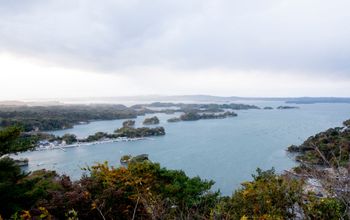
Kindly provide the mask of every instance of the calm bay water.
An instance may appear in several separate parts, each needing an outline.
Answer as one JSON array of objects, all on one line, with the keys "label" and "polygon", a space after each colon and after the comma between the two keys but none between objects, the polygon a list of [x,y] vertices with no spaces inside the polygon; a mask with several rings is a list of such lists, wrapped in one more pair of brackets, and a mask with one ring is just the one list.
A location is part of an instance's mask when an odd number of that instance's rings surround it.
[{"label": "calm bay water", "polygon": [[[292,167],[296,164],[290,159],[285,150],[290,144],[300,144],[308,137],[331,127],[341,126],[343,121],[350,118],[350,104],[312,104],[308,105],[298,105],[301,109],[277,110],[247,110],[237,111],[238,117],[223,119],[204,120],[189,122],[167,123],[167,119],[176,115],[157,114],[161,121],[160,125],[165,127],[166,135],[148,140],[112,143],[66,149],[66,151],[58,150],[37,151],[20,154],[16,157],[29,157],[29,170],[45,169],[54,169],[63,174],[68,174],[74,179],[78,179],[84,172],[79,168],[99,162],[108,161],[110,165],[118,166],[121,155],[129,154],[134,155],[147,153],[152,161],[159,162],[162,166],[172,169],[182,169],[190,176],[199,176],[205,179],[211,179],[216,182],[215,189],[220,189],[222,193],[228,195],[244,181],[250,180],[257,167],[265,169],[273,167],[279,172]],[[124,120],[90,122],[89,124],[76,126],[72,129],[52,132],[57,135],[62,135],[66,133],[72,133],[81,138],[98,131],[111,132],[120,127]],[[255,104],[261,107],[285,105],[281,102],[259,102],[250,104]],[[144,116],[136,119],[136,126],[141,126]]]}]

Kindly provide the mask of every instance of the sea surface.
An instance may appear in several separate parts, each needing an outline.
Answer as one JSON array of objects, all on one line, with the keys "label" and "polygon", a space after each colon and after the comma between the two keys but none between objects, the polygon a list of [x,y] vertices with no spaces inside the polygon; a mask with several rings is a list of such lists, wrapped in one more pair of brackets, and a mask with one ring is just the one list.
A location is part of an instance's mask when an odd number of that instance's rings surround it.
[{"label": "sea surface", "polygon": [[[160,119],[160,126],[164,126],[166,131],[165,136],[136,141],[111,143],[70,148],[65,151],[59,149],[42,151],[25,152],[15,157],[26,157],[30,160],[28,170],[47,169],[57,170],[60,174],[66,174],[77,180],[83,173],[82,168],[100,162],[108,161],[110,165],[119,166],[120,156],[127,154],[135,155],[142,154],[149,154],[150,159],[170,169],[182,169],[190,176],[198,176],[204,179],[210,179],[215,181],[214,189],[219,189],[225,195],[229,195],[245,181],[251,180],[251,176],[257,168],[268,169],[274,167],[279,173],[296,165],[291,156],[286,152],[286,148],[293,144],[300,144],[310,136],[332,127],[342,126],[343,121],[350,118],[350,104],[307,104],[303,105],[291,105],[300,107],[299,109],[273,110],[245,110],[235,111],[239,117],[171,123],[167,123],[166,120],[177,115],[156,114]],[[112,120],[108,121],[98,121],[82,125],[78,125],[71,129],[51,132],[56,135],[62,135],[66,133],[72,133],[80,137],[85,137],[98,131],[111,132],[120,127],[124,120]],[[287,105],[282,102],[260,102],[248,102],[261,107],[268,106],[276,107],[282,105]],[[143,119],[154,115],[147,115],[136,118],[136,126],[142,126]]]}]

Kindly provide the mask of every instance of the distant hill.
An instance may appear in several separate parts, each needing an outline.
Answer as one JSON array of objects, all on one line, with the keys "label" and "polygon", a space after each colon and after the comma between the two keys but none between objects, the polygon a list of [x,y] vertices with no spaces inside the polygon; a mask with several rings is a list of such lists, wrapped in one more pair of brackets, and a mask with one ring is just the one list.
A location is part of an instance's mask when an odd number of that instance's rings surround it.
[{"label": "distant hill", "polygon": [[4,101],[0,101],[0,106],[47,106],[62,105],[63,103],[56,101],[27,101],[29,102],[24,101],[8,100]]},{"label": "distant hill", "polygon": [[161,102],[167,102],[180,103],[178,102],[187,103],[205,103],[228,102],[237,102],[247,100],[255,100],[278,101],[286,101],[286,98],[257,98],[230,96],[223,96],[201,95],[147,95],[143,96],[130,96],[108,97],[94,97],[63,99],[59,101],[66,103],[126,103],[128,102],[138,104],[144,103]]},{"label": "distant hill", "polygon": [[303,97],[301,98],[296,98],[285,101],[287,102],[285,103],[302,104],[307,104],[324,103],[350,103],[350,98],[331,97]]},{"label": "distant hill", "polygon": [[327,103],[350,103],[350,97],[280,97],[276,98],[272,97],[249,97],[227,96],[198,95],[176,95],[172,96],[162,95],[146,95],[142,96],[126,96],[104,97],[95,97],[75,98],[71,98],[46,100],[30,101],[26,102],[22,101],[0,101],[0,106],[4,105],[7,106],[49,106],[67,104],[121,104],[132,105],[137,104],[157,102],[190,103],[216,103],[220,102],[225,103],[232,102],[255,101],[283,101],[287,103],[296,104],[304,104]]},{"label": "distant hill", "polygon": [[350,98],[330,97],[280,97],[276,98],[272,97],[249,97],[227,96],[198,95],[177,95],[173,96],[151,95],[147,95],[143,96],[130,96],[110,97],[80,98],[60,100],[63,102],[68,102],[73,103],[77,102],[92,103],[120,103],[131,102],[136,103],[167,102],[184,102],[188,103],[195,102],[202,102],[206,103],[211,102],[228,102],[251,101],[283,101],[287,103],[300,104],[326,103],[350,103]]}]

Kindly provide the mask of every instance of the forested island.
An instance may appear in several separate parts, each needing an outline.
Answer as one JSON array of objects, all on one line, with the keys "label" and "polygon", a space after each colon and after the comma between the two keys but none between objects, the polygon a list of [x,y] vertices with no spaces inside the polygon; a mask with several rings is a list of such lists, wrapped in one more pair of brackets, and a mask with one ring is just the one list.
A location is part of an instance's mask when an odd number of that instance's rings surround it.
[{"label": "forested island", "polygon": [[77,136],[73,134],[66,134],[62,136],[56,136],[52,134],[37,132],[24,133],[24,135],[38,141],[37,149],[41,150],[46,149],[53,149],[59,147],[79,146],[86,143],[95,143],[99,142],[118,141],[137,140],[141,138],[149,137],[154,136],[162,136],[166,134],[164,127],[157,127],[153,128],[145,127],[134,128],[135,121],[131,120],[123,121],[123,127],[115,130],[114,133],[98,132],[89,136],[85,138],[77,138]]},{"label": "forested island", "polygon": [[[163,113],[172,114],[176,112],[191,113],[210,113],[224,112],[228,110],[236,110],[259,109],[259,107],[253,105],[239,104],[234,103],[226,104],[195,104],[173,103],[164,103],[157,102],[149,104],[135,105],[128,107],[124,105],[110,104],[73,105],[61,105],[39,106],[30,106],[22,105],[18,106],[4,105],[0,105],[0,127],[4,127],[16,125],[23,127],[24,131],[48,131],[66,129],[78,124],[88,123],[92,121],[101,120],[128,119],[132,119],[146,114]],[[150,121],[144,123],[157,124],[157,120],[151,117]],[[161,108],[162,109],[150,109],[153,108]]]},{"label": "forested island", "polygon": [[135,121],[133,120],[127,120],[122,123],[123,127],[134,127],[135,125]]},{"label": "forested island", "polygon": [[144,125],[152,125],[159,124],[160,121],[159,120],[157,116],[156,116],[149,118],[145,118],[143,122]]},{"label": "forested island", "polygon": [[182,114],[180,117],[176,118],[176,117],[168,119],[167,121],[170,122],[189,121],[194,121],[204,119],[223,119],[229,117],[236,117],[237,115],[236,113],[227,111],[228,112],[221,113],[215,114],[217,113],[202,113],[190,112]]},{"label": "forested island", "polygon": [[[112,219],[180,219],[184,216],[189,219],[350,219],[349,173],[347,168],[350,164],[345,159],[349,157],[349,129],[350,121],[345,121],[344,127],[318,134],[310,138],[298,148],[293,147],[293,151],[297,150],[301,154],[313,152],[315,160],[311,159],[309,164],[317,164],[318,166],[299,167],[304,171],[301,176],[297,173],[289,172],[278,174],[273,169],[264,171],[259,169],[252,176],[252,180],[245,182],[230,196],[222,196],[219,191],[211,190],[214,182],[209,180],[204,180],[199,177],[189,177],[182,171],[166,169],[148,159],[148,155],[131,156],[127,155],[120,159],[127,161],[127,166],[119,167],[110,166],[106,163],[99,164],[86,168],[88,174],[83,176],[80,180],[73,181],[67,176],[58,174],[54,171],[40,170],[24,175],[14,160],[5,155],[28,150],[35,148],[35,141],[22,136],[20,128],[16,127],[10,127],[0,130],[0,165],[2,169],[0,173],[0,200],[2,204],[0,208],[0,216],[5,219],[15,219],[19,217],[23,219]],[[324,157],[325,161],[335,161],[338,157],[342,163],[319,163],[318,149],[323,149],[322,154],[330,156]],[[320,183],[317,189],[323,191],[321,195],[311,187],[310,178]],[[344,154],[344,160],[339,157],[340,153]],[[339,147],[339,155],[335,154]],[[121,129],[129,129],[128,126]]]},{"label": "forested island", "polygon": [[267,107],[262,108],[265,110],[273,110],[273,107],[265,106]]},{"label": "forested island", "polygon": [[123,138],[127,138],[131,139],[134,138],[138,138],[154,136],[161,136],[165,135],[165,129],[162,127],[157,127],[153,128],[143,127],[138,128],[128,127],[124,127],[117,129],[111,134],[103,132],[98,132],[92,135],[90,135],[87,137],[88,138],[76,140],[82,143],[87,142],[91,142],[112,139]]},{"label": "forested island", "polygon": [[276,108],[280,110],[291,109],[297,109],[300,107],[294,106],[279,106]]}]

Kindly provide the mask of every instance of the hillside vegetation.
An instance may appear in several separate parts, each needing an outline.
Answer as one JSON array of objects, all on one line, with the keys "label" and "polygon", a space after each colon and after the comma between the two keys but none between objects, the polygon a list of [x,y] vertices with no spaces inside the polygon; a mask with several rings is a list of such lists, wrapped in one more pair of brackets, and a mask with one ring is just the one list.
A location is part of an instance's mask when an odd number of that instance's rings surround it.
[{"label": "hillside vegetation", "polygon": [[344,127],[331,128],[326,131],[317,134],[308,138],[304,143],[299,146],[292,145],[287,149],[291,152],[296,152],[300,154],[296,158],[298,161],[315,165],[327,165],[330,163],[335,166],[348,166],[350,158],[350,120],[346,120],[348,121],[343,122]]}]

